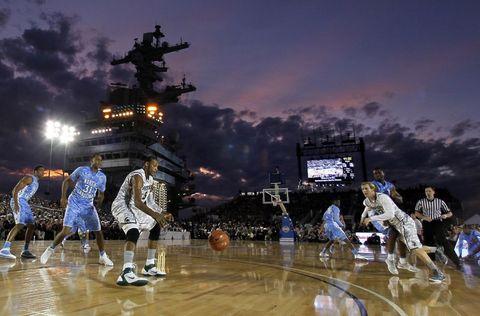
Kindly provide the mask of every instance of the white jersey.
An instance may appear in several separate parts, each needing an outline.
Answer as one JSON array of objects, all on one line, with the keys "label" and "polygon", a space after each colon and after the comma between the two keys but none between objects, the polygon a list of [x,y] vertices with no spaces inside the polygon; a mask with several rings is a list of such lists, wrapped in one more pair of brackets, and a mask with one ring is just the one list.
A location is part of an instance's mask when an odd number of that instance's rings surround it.
[{"label": "white jersey", "polygon": [[[364,206],[368,208],[369,217],[370,217],[372,221],[388,221],[392,225],[396,225],[400,223],[400,222],[404,222],[406,217],[410,217],[398,207],[388,195],[381,193],[376,193],[376,200],[373,202],[367,198],[363,202]],[[376,215],[371,216],[372,213]]]},{"label": "white jersey", "polygon": [[[369,215],[371,221],[387,221],[393,228],[399,232],[401,240],[407,247],[410,250],[422,247],[422,245],[418,237],[414,220],[400,209],[397,206],[388,195],[381,193],[376,193],[376,200],[373,202],[367,198],[364,200],[365,210]],[[370,216],[372,210],[375,215]]]},{"label": "white jersey", "polygon": [[131,207],[134,206],[133,178],[135,175],[139,175],[142,179],[143,183],[141,190],[141,198],[142,202],[147,204],[147,201],[153,200],[153,190],[154,180],[152,176],[149,176],[147,180],[145,172],[142,168],[137,170],[135,170],[128,174],[120,188],[116,198],[113,203],[118,204],[123,203]]},{"label": "white jersey", "polygon": [[123,183],[115,199],[112,204],[112,213],[125,233],[132,228],[136,228],[140,230],[148,230],[152,229],[156,222],[152,217],[135,207],[133,187],[133,176],[138,175],[142,178],[143,184],[141,191],[141,201],[153,210],[160,213],[164,211],[156,203],[154,199],[154,187],[155,181],[152,176],[146,177],[144,169],[138,169],[128,174]]}]

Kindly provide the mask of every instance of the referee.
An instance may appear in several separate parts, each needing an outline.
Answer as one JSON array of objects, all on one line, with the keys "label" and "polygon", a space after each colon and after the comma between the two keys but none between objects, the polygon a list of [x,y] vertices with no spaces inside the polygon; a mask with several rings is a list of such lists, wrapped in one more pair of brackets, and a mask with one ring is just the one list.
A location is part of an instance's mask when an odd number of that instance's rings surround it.
[{"label": "referee", "polygon": [[424,221],[423,226],[423,236],[425,244],[431,246],[443,246],[445,255],[458,267],[461,265],[458,257],[454,251],[453,247],[447,239],[445,220],[453,216],[452,212],[444,201],[435,197],[435,188],[432,186],[427,186],[425,189],[426,198],[421,199],[416,203],[415,212],[416,217],[421,219]]}]

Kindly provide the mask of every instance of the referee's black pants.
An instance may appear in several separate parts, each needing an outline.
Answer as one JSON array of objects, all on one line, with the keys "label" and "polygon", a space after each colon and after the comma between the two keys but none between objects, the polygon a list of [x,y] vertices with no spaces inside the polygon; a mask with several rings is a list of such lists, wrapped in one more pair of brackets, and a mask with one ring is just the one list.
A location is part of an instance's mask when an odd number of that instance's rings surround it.
[{"label": "referee's black pants", "polygon": [[[423,224],[424,244],[428,246],[438,247],[439,246],[443,246],[445,254],[457,267],[460,263],[459,259],[454,250],[454,246],[447,240],[446,224],[439,220],[434,220],[431,222],[424,221]],[[432,259],[434,259],[434,254],[429,254]]]}]

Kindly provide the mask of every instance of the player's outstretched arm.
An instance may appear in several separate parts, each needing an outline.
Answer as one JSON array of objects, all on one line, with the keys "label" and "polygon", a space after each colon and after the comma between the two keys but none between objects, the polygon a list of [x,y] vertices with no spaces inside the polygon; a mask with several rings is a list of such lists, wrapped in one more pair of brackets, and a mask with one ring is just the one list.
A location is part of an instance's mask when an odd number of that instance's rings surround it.
[{"label": "player's outstretched arm", "polygon": [[12,192],[14,203],[14,210],[13,210],[16,214],[19,210],[18,199],[18,193],[24,188],[28,185],[30,185],[33,181],[32,177],[30,176],[25,176],[17,183]]},{"label": "player's outstretched arm", "polygon": [[133,185],[134,203],[135,207],[153,218],[158,222],[160,226],[164,226],[168,223],[167,222],[164,215],[160,213],[156,212],[147,206],[142,200],[141,193],[141,189],[143,186],[143,182],[142,178],[138,175],[134,175],[133,178]]},{"label": "player's outstretched arm", "polygon": [[67,204],[67,195],[68,189],[69,187],[73,187],[75,183],[74,182],[71,178],[70,176],[67,176],[62,183],[62,190],[60,204],[62,208],[65,208]]}]

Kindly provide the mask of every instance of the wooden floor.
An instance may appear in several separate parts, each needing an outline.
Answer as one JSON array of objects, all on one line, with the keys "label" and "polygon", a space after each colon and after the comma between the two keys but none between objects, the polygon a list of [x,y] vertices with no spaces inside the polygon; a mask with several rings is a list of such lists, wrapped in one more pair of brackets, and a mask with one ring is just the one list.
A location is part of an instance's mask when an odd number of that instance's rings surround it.
[{"label": "wooden floor", "polygon": [[[64,251],[59,248],[46,266],[41,266],[39,260],[22,260],[10,261],[0,258],[0,315],[60,315],[67,314],[90,315],[328,315],[476,315],[480,310],[480,289],[477,277],[445,267],[448,281],[440,285],[429,284],[424,271],[417,274],[402,271],[397,278],[389,274],[383,261],[384,256],[379,248],[371,249],[362,246],[361,252],[371,260],[367,262],[354,262],[349,252],[338,249],[333,259],[320,261],[318,254],[321,244],[311,244],[281,245],[277,242],[234,242],[224,253],[215,253],[207,247],[207,241],[195,240],[188,243],[176,245],[165,245],[167,252],[166,264],[168,275],[165,279],[154,279],[145,287],[119,287],[114,284],[122,266],[123,254],[121,241],[107,241],[107,252],[115,263],[113,269],[98,265],[96,246],[88,256],[81,254],[79,241],[68,241]],[[135,260],[140,268],[146,257],[146,247],[140,244]],[[49,243],[37,242],[31,248],[38,257]],[[11,251],[19,255],[22,243],[16,241]]]}]

